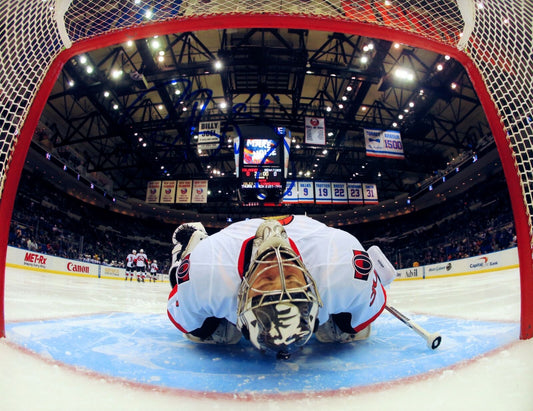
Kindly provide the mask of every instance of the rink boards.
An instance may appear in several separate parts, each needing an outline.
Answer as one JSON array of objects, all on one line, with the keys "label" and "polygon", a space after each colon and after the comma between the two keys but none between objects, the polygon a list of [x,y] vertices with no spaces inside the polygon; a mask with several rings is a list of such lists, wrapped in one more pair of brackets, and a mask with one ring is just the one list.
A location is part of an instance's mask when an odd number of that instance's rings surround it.
[{"label": "rink boards", "polygon": [[[125,275],[124,268],[52,256],[28,250],[12,247],[8,247],[6,266],[10,267],[43,272],[75,276],[111,279],[124,279]],[[401,280],[410,280],[475,274],[519,268],[517,247],[509,249],[462,259],[422,266],[399,269],[396,281]],[[158,281],[168,281],[168,275],[160,272],[157,276]]]}]

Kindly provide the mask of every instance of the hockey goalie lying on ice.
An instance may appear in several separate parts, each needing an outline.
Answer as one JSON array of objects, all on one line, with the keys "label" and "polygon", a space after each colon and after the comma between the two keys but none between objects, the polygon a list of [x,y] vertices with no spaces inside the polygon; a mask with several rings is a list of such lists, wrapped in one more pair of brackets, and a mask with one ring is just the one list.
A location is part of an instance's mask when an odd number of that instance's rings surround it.
[{"label": "hockey goalie lying on ice", "polygon": [[307,343],[314,332],[319,342],[327,343],[334,342],[344,343],[369,338],[372,323],[385,309],[386,295],[384,288],[394,280],[397,272],[378,247],[374,246],[365,251],[360,242],[347,232],[329,227],[306,216],[289,216],[278,220],[264,219],[251,219],[233,224],[209,237],[201,223],[183,224],[173,234],[173,263],[170,272],[171,292],[169,296],[167,309],[170,320],[189,340],[200,343],[225,344],[237,344],[243,335],[259,350],[275,353],[278,358],[289,358],[290,354]]}]

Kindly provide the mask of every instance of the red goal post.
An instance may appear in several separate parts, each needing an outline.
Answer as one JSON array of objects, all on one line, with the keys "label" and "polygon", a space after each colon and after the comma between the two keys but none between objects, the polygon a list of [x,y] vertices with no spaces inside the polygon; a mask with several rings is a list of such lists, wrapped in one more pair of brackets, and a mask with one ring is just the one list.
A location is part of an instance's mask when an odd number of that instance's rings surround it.
[{"label": "red goal post", "polygon": [[429,2],[417,0],[392,1],[330,0],[243,1],[217,0],[152,1],[132,0],[119,2],[106,0],[44,0],[34,1],[0,0],[0,14],[4,20],[0,25],[0,291],[0,337],[5,336],[4,309],[5,266],[10,222],[18,184],[30,143],[46,101],[65,62],[78,54],[135,39],[178,32],[233,28],[288,28],[332,31],[383,39],[393,39],[401,43],[449,55],[463,65],[483,106],[496,142],[510,194],[517,237],[521,285],[521,316],[520,339],[533,338],[533,265],[532,261],[533,167],[533,64],[531,60],[533,5],[532,1],[492,0],[487,2],[467,0],[445,0]]}]

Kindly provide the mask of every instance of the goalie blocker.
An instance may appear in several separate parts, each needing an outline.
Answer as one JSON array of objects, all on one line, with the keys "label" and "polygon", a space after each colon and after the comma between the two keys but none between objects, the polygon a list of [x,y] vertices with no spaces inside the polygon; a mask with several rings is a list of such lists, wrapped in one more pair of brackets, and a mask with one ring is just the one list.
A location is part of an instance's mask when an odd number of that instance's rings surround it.
[{"label": "goalie blocker", "polygon": [[397,276],[397,272],[393,265],[383,253],[381,249],[377,246],[371,246],[367,251],[372,262],[374,270],[380,278],[381,282],[384,286],[388,286]]}]

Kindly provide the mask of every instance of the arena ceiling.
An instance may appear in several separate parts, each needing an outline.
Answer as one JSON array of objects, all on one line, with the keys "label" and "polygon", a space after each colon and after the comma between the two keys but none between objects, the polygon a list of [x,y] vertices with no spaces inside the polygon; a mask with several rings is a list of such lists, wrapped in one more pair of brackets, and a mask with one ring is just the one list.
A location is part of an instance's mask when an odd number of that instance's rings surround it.
[{"label": "arena ceiling", "polygon": [[[458,166],[470,163],[473,156],[496,152],[485,115],[463,66],[446,56],[390,41],[323,31],[279,29],[232,29],[181,33],[138,40],[97,50],[75,57],[66,63],[50,95],[32,144],[34,150],[47,152],[94,183],[111,198],[144,201],[148,180],[208,179],[210,193],[207,204],[167,205],[168,209],[230,216],[243,211],[239,200],[232,139],[236,136],[234,127],[249,124],[269,124],[290,130],[292,140],[289,166],[290,178],[303,180],[376,183],[380,204],[419,198],[430,184]],[[370,157],[366,153],[363,129],[400,130],[405,156],[404,160]],[[221,121],[220,147],[199,153],[196,135],[199,122]],[[304,120],[306,116],[324,117],[327,133],[326,146],[304,144]],[[285,206],[283,212],[305,211],[310,214],[351,212],[354,206],[308,205]],[[252,208],[245,208],[245,214],[253,213]]]}]

